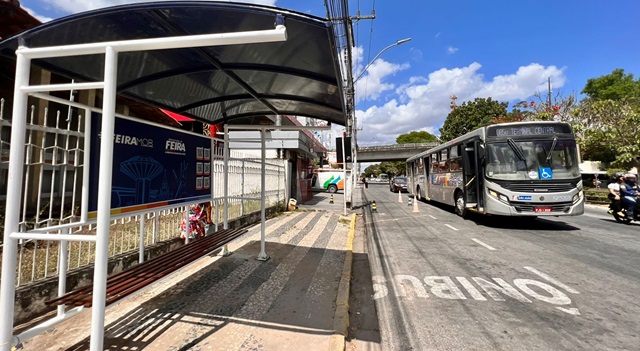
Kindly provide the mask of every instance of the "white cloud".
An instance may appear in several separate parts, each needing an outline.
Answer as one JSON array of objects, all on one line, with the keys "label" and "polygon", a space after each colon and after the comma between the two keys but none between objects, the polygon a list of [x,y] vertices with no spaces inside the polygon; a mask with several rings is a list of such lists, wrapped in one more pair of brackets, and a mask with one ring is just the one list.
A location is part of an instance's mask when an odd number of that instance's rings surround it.
[{"label": "white cloud", "polygon": [[459,48],[454,47],[450,46],[447,49],[447,53],[449,54],[453,54],[457,52],[458,50],[459,52]]},{"label": "white cloud", "polygon": [[[397,136],[412,131],[424,130],[437,135],[441,126],[449,112],[450,96],[456,94],[458,104],[480,97],[491,97],[496,100],[507,102],[526,99],[538,91],[546,91],[546,81],[550,76],[556,88],[562,87],[566,80],[564,69],[553,66],[545,66],[535,63],[520,67],[515,73],[496,76],[489,80],[485,80],[484,75],[479,72],[482,66],[475,62],[468,66],[448,69],[444,68],[431,73],[426,77],[413,77],[405,84],[394,89],[398,97],[379,105],[356,111],[359,128],[364,128],[359,132],[358,139],[359,145],[394,144]],[[386,76],[379,77],[382,81]]]},{"label": "white cloud", "polygon": [[354,80],[356,80],[355,86],[356,96],[356,102],[367,100],[374,100],[379,98],[381,94],[387,91],[392,91],[396,88],[393,83],[388,82],[388,78],[398,72],[409,68],[410,64],[393,64],[388,62],[381,58],[375,59],[367,69],[363,62],[363,51],[362,47],[358,47],[353,53]]},{"label": "white cloud", "polygon": [[29,14],[37,19],[41,22],[44,23],[52,20],[52,18],[40,15],[36,13],[36,12],[29,8],[22,6],[22,10],[23,9],[29,13]]},{"label": "white cloud", "polygon": [[411,58],[412,60],[417,62],[421,62],[424,60],[424,56],[423,52],[419,49],[414,47],[411,47],[409,51],[410,51]]},{"label": "white cloud", "polygon": [[[101,8],[127,4],[149,2],[154,2],[159,0],[46,0],[44,1],[57,10],[70,14],[88,11]],[[237,0],[237,2],[241,2],[255,4],[259,4],[273,6],[276,4],[277,0]],[[228,2],[227,0],[222,2]]]}]

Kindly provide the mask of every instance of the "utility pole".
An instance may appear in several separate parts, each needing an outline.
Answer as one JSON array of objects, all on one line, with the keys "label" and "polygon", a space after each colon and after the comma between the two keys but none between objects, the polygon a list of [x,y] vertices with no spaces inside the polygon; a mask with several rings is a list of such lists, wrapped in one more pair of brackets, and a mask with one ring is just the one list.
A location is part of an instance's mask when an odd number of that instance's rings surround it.
[{"label": "utility pole", "polygon": [[552,108],[552,104],[551,93],[552,95],[551,86],[550,77],[548,77],[548,109],[551,110]]}]

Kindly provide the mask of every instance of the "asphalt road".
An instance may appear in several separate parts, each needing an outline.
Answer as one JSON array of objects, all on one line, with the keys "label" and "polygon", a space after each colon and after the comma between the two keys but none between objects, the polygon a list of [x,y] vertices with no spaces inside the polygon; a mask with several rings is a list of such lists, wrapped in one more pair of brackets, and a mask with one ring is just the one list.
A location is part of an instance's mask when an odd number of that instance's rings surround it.
[{"label": "asphalt road", "polygon": [[418,202],[418,214],[407,204],[408,194],[402,193],[402,203],[398,203],[398,194],[389,192],[388,184],[370,184],[362,200],[376,202],[377,212],[372,213],[369,206],[363,206],[365,230],[362,240],[363,253],[369,260],[354,269],[354,281],[367,280],[367,268],[372,288],[367,296],[367,289],[360,289],[362,301],[355,304],[352,314],[351,343],[347,349],[375,350],[640,350],[640,224],[617,224],[604,208],[588,207],[584,215],[575,217],[550,217],[528,220],[513,218],[474,216],[466,220],[454,215],[453,208]]}]

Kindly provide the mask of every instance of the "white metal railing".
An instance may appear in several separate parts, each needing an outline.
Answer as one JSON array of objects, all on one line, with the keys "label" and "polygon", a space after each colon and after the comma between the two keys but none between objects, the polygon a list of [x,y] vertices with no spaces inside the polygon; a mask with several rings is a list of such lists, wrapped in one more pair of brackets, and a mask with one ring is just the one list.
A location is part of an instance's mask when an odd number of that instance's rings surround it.
[{"label": "white metal railing", "polygon": [[[59,240],[46,240],[47,235],[64,235],[67,231],[72,236],[96,235],[96,222],[81,222],[79,215],[84,162],[84,123],[78,109],[59,110],[52,115],[47,107],[38,115],[35,105],[30,108],[28,120],[25,150],[25,181],[23,185],[22,211],[20,228],[30,234],[15,233],[13,237],[19,238],[16,278],[16,287],[59,275],[62,261],[69,271],[93,264],[95,256],[95,242],[82,240],[63,242]],[[111,220],[109,257],[132,252],[180,236],[180,225],[188,206],[183,204],[136,215],[127,215]],[[261,161],[232,149],[229,160],[229,220],[260,210],[260,191]],[[285,201],[285,169],[283,160],[268,160],[266,164],[266,206],[272,206]],[[223,216],[223,147],[214,149],[211,169],[213,195],[211,217],[215,225],[221,224]],[[8,157],[11,122],[5,118],[4,99],[0,99],[0,189],[2,194],[6,193]],[[41,240],[21,239],[21,236],[32,236],[38,232],[43,233]],[[0,260],[3,245],[0,241]],[[2,218],[0,226],[5,225]],[[5,214],[1,209],[0,216]]]}]

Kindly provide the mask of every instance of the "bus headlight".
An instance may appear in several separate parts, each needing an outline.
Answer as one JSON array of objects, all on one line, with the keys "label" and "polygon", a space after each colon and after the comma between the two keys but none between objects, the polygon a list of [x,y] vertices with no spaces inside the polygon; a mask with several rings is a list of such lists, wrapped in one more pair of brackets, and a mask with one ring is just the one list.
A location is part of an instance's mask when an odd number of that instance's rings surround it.
[{"label": "bus headlight", "polygon": [[577,194],[573,196],[573,202],[574,204],[578,202],[582,199],[583,195],[583,190],[580,190]]},{"label": "bus headlight", "polygon": [[496,198],[502,202],[509,204],[509,200],[507,196],[490,189],[488,191],[490,195]]}]

